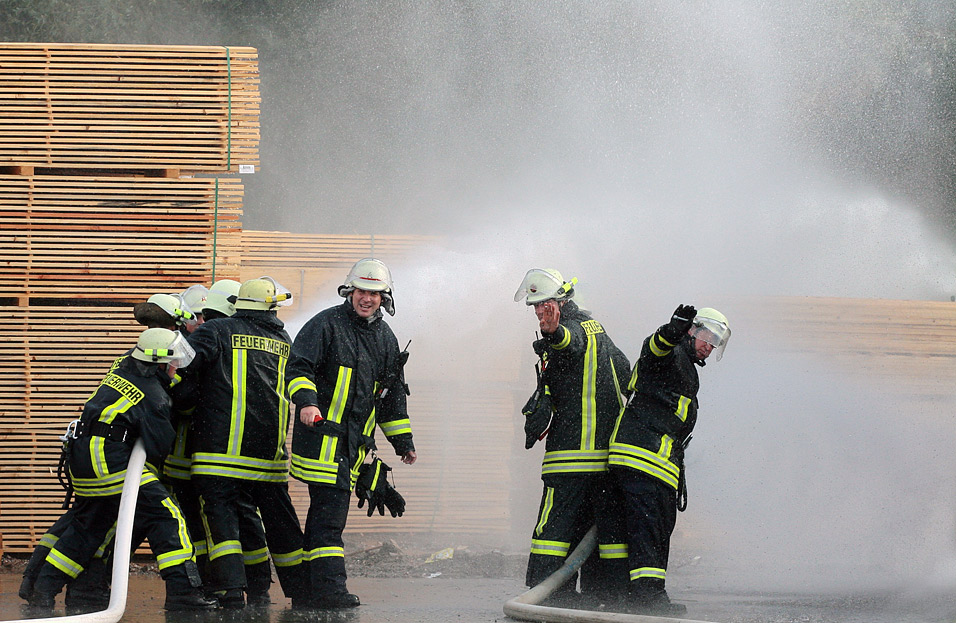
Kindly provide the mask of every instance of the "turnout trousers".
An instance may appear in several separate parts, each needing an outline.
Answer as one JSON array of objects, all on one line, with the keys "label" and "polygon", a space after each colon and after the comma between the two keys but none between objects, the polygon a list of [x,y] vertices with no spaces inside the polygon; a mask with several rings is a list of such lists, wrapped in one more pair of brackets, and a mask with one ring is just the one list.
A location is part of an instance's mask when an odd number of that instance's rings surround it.
[{"label": "turnout trousers", "polygon": [[[64,585],[82,574],[114,529],[120,504],[120,494],[100,497],[77,496],[72,512],[72,517],[62,534],[50,550],[34,584],[34,591],[39,594],[56,595]],[[166,580],[167,594],[174,595],[185,594],[200,584],[198,574],[188,572],[194,562],[192,547],[181,511],[160,482],[154,480],[141,485],[134,517],[135,529],[145,535],[157,560],[161,576]]]},{"label": "turnout trousers", "polygon": [[642,596],[650,596],[664,591],[669,553],[669,543],[676,523],[677,507],[677,491],[659,479],[628,468],[611,468],[611,475],[623,495],[624,515],[626,519],[630,592]]},{"label": "turnout trousers", "polygon": [[[239,539],[242,551],[248,593],[254,595],[267,592],[271,584],[271,571],[265,534],[258,511],[247,491],[243,490],[238,501],[239,515]],[[172,479],[171,486],[174,496],[183,512],[192,541],[199,571],[207,585],[208,577],[206,568],[208,563],[207,537],[200,507],[199,495],[191,480]]]},{"label": "turnout trousers", "polygon": [[200,496],[200,505],[207,536],[208,559],[206,572],[207,588],[213,591],[223,591],[242,588],[252,591],[252,580],[246,576],[246,567],[241,537],[244,514],[239,510],[245,502],[258,509],[265,532],[268,550],[271,555],[279,582],[286,597],[298,599],[306,595],[307,583],[302,566],[302,531],[285,482],[278,483],[209,476],[193,476],[192,480]]},{"label": "turnout trousers", "polygon": [[[536,524],[532,535],[531,550],[526,576],[526,583],[530,588],[537,585],[561,567],[568,555],[580,542],[595,521],[595,511],[605,478],[603,473],[588,474],[560,474],[543,476],[544,486]],[[575,580],[571,579],[560,590],[575,591]]]},{"label": "turnout trousers", "polygon": [[310,599],[320,599],[333,595],[349,593],[346,586],[347,577],[344,559],[344,546],[342,535],[346,525],[351,494],[350,490],[327,486],[309,484],[310,502],[305,532],[305,558],[308,562],[311,585]]}]

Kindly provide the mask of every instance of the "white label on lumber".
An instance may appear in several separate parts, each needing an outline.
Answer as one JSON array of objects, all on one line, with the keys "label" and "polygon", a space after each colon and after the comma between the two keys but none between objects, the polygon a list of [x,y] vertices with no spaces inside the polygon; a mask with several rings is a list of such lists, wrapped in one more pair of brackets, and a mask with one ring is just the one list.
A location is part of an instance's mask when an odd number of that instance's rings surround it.
[{"label": "white label on lumber", "polygon": [[239,166],[239,174],[251,174],[255,173],[255,165],[241,164]]}]

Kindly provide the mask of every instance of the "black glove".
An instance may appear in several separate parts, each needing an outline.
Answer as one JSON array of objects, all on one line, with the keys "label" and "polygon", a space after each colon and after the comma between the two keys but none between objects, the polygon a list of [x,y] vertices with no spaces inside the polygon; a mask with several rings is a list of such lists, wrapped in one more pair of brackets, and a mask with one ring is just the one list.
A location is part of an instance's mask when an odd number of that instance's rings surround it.
[{"label": "black glove", "polygon": [[386,474],[392,469],[377,457],[370,463],[362,465],[359,470],[359,476],[356,483],[355,492],[359,500],[357,508],[363,508],[366,501],[370,502],[367,513],[370,518],[377,509],[380,515],[384,515],[385,502],[383,494],[387,485]]},{"label": "black glove", "polygon": [[387,482],[383,482],[384,490],[381,496],[385,506],[387,507],[392,517],[401,517],[405,511],[406,504],[404,498]]},{"label": "black glove", "polygon": [[679,305],[668,324],[661,328],[660,335],[666,340],[672,344],[677,344],[693,325],[693,321],[697,313],[695,307],[691,305]]},{"label": "black glove", "polygon": [[549,344],[547,340],[543,338],[539,338],[533,342],[532,346],[534,351],[536,355],[540,357],[549,350]]},{"label": "black glove", "polygon": [[538,387],[521,410],[526,419],[524,427],[526,438],[525,448],[530,449],[545,433],[549,429],[553,414],[551,398],[544,388]]}]

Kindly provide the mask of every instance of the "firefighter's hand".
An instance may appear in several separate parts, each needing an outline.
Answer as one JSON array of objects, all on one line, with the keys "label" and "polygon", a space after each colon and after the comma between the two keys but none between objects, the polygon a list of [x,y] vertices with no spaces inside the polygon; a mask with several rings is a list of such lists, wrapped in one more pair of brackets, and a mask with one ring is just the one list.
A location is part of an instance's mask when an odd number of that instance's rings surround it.
[{"label": "firefighter's hand", "polygon": [[549,300],[544,302],[534,305],[535,312],[539,322],[539,328],[543,334],[551,334],[556,331],[560,320],[560,308],[556,301]]},{"label": "firefighter's hand", "polygon": [[417,455],[415,451],[409,451],[402,455],[401,460],[403,463],[409,465],[414,464],[417,459]]},{"label": "firefighter's hand", "polygon": [[320,409],[314,405],[310,405],[299,408],[299,418],[301,422],[307,426],[312,427],[323,419]]},{"label": "firefighter's hand", "polygon": [[686,333],[692,326],[693,321],[696,316],[696,308],[692,305],[679,305],[672,316],[671,323],[681,333]]}]

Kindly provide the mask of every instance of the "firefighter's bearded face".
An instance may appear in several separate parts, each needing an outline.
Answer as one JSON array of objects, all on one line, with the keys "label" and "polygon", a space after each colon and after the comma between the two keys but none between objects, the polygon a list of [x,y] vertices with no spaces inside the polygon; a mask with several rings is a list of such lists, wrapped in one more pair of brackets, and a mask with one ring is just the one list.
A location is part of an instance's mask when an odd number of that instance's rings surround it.
[{"label": "firefighter's bearded face", "polygon": [[374,315],[381,305],[382,297],[380,292],[369,291],[356,288],[352,293],[351,297],[353,308],[358,315],[363,318],[369,318]]}]

